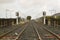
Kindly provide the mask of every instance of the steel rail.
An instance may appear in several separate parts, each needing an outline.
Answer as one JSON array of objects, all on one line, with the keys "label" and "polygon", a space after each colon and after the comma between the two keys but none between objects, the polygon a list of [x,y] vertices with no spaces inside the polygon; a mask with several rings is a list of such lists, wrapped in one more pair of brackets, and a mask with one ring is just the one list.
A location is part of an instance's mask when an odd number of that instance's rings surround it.
[{"label": "steel rail", "polygon": [[60,36],[53,32],[44,27],[42,28],[44,29],[48,32],[50,33],[58,39],[60,40]]},{"label": "steel rail", "polygon": [[27,26],[26,24],[25,26],[18,35],[15,39],[16,40],[18,40],[21,35],[25,30]]},{"label": "steel rail", "polygon": [[43,40],[42,39],[36,27],[34,26],[36,32],[38,36],[39,40]]},{"label": "steel rail", "polygon": [[5,33],[0,36],[0,38],[2,38],[13,31],[17,29],[18,29],[18,27],[14,29]]},{"label": "steel rail", "polygon": [[[1,35],[0,34],[0,39],[7,35],[15,30],[19,28],[18,26],[17,28],[15,28]],[[24,25],[27,23],[23,24]]]},{"label": "steel rail", "polygon": [[[50,30],[45,27],[42,27],[42,28],[51,34],[59,40],[60,40],[60,36]],[[36,21],[35,23],[38,25]]]}]

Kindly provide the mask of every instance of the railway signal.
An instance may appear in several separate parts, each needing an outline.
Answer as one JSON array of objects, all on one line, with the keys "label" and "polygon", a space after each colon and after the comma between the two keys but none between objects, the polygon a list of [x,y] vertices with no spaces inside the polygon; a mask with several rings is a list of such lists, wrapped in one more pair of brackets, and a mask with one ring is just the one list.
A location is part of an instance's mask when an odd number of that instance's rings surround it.
[{"label": "railway signal", "polygon": [[19,12],[16,12],[17,19],[16,20],[17,25],[18,23]]},{"label": "railway signal", "polygon": [[46,17],[46,13],[47,12],[43,11],[44,23],[45,25],[46,23],[45,22],[46,18],[44,17]]}]

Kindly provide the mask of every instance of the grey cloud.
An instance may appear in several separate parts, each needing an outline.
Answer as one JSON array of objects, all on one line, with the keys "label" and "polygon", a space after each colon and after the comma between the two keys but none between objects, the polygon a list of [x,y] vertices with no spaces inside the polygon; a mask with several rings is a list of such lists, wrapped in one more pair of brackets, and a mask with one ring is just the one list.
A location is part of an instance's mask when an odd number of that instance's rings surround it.
[{"label": "grey cloud", "polygon": [[[16,4],[15,2],[12,4],[12,3],[9,4],[4,4],[4,6],[1,6],[1,8],[3,7],[3,8],[11,8],[11,9],[17,9],[22,12],[20,14],[24,16],[24,15],[30,15],[33,16],[35,19],[37,14],[38,16],[42,16],[42,13],[39,12],[42,12],[43,10],[46,10],[48,12],[48,10],[52,10],[53,8],[54,10],[60,11],[60,1],[59,0],[19,0],[19,1],[17,0]],[[8,3],[8,2],[12,2],[16,0],[6,0],[4,1],[4,0],[0,0],[0,3]],[[39,13],[40,13],[40,14]],[[48,13],[47,13],[48,14]],[[38,14],[39,14],[39,15]]]}]

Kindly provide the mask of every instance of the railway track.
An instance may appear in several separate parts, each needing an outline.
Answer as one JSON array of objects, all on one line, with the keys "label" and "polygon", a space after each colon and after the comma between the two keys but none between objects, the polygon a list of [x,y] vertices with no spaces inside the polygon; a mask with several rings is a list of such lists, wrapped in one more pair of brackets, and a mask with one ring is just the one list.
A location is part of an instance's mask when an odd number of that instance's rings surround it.
[{"label": "railway track", "polygon": [[33,27],[35,26],[30,23],[26,28],[22,30],[15,40],[42,40],[39,35],[39,33],[37,29],[35,28],[37,27]]},{"label": "railway track", "polygon": [[[46,25],[43,24],[43,26],[55,33],[59,35],[60,35],[60,26],[58,26]],[[41,24],[41,21],[40,23],[38,22],[35,23]]]},{"label": "railway track", "polygon": [[[10,33],[9,34],[5,35],[5,38],[6,36],[12,36],[13,39],[10,38],[10,40],[60,40],[60,36],[47,29],[49,30],[41,25],[39,25],[36,22],[30,21],[29,23],[27,23],[28,24],[21,28],[19,28]],[[16,35],[13,35],[16,34]],[[15,33],[15,32],[17,32]],[[4,37],[3,37],[4,38]],[[5,39],[4,40],[5,40]]]},{"label": "railway track", "polygon": [[0,36],[0,40],[11,40],[15,39],[15,38],[24,27],[25,26],[28,24],[23,24],[23,26],[21,28],[18,24],[19,27],[16,28]]},{"label": "railway track", "polygon": [[39,33],[41,37],[41,39],[46,40],[60,40],[60,36],[50,30],[45,27],[44,28],[41,23],[41,26],[39,23],[39,26],[36,22],[32,23],[35,25],[38,30]]},{"label": "railway track", "polygon": [[43,27],[41,27],[35,23],[33,22],[31,22],[25,29],[21,31],[19,35],[17,36],[15,40],[60,40],[60,37],[56,34],[47,29]]}]

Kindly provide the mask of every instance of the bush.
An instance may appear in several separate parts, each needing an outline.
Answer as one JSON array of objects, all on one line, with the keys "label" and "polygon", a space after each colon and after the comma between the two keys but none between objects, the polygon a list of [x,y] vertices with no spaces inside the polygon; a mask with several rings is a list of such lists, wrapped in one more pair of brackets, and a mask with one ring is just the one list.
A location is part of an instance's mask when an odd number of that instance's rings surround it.
[{"label": "bush", "polygon": [[27,20],[31,20],[31,16],[27,16]]}]

